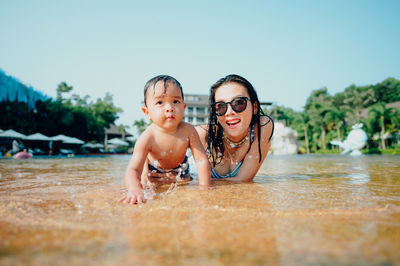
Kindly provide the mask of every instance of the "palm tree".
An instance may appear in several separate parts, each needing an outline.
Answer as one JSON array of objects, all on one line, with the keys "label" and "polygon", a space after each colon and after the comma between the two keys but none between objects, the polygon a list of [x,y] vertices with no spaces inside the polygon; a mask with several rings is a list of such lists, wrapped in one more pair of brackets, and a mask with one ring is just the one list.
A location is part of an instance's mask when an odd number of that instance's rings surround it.
[{"label": "palm tree", "polygon": [[124,141],[125,139],[126,129],[127,129],[131,126],[127,125],[120,124],[117,128],[118,128],[118,132],[122,134],[122,137],[121,137]]},{"label": "palm tree", "polygon": [[341,136],[340,131],[341,127],[345,122],[346,115],[347,111],[346,109],[339,109],[336,107],[332,106],[328,111],[326,115],[326,118],[328,123],[333,122],[335,126],[338,140],[341,140]]},{"label": "palm tree", "polygon": [[380,129],[380,136],[382,149],[385,150],[386,148],[385,139],[386,127],[391,124],[396,122],[397,117],[398,113],[394,108],[387,108],[385,104],[386,103],[380,102],[371,107],[368,113],[369,115],[369,122],[372,126],[372,129],[374,124],[378,124],[378,126]]},{"label": "palm tree", "polygon": [[57,101],[62,101],[64,100],[62,96],[63,93],[67,93],[73,90],[73,87],[68,85],[66,82],[62,82],[57,86],[56,90],[57,94]]},{"label": "palm tree", "polygon": [[350,121],[352,123],[357,123],[361,121],[361,110],[372,104],[376,102],[375,91],[374,93],[373,87],[359,87],[352,85],[345,89],[344,94],[344,101],[343,99],[344,108],[352,115]]},{"label": "palm tree", "polygon": [[303,131],[304,135],[306,149],[306,153],[309,154],[310,152],[309,144],[309,140],[308,131],[310,118],[306,112],[302,112],[300,113],[296,113],[294,118],[294,122],[293,126],[296,128],[299,128]]},{"label": "palm tree", "polygon": [[[322,88],[317,90],[314,90],[308,98],[306,103],[305,110],[308,114],[310,118],[310,124],[316,128],[319,128],[321,133],[320,134],[321,148],[325,150],[326,148],[325,140],[326,134],[327,122],[326,115],[332,106],[332,97],[328,93],[326,88]],[[316,136],[316,130],[312,136]]]},{"label": "palm tree", "polygon": [[139,120],[135,120],[133,124],[133,128],[134,126],[137,130],[139,134],[139,135],[143,133],[147,127],[148,125],[148,124],[145,119],[141,119]]}]

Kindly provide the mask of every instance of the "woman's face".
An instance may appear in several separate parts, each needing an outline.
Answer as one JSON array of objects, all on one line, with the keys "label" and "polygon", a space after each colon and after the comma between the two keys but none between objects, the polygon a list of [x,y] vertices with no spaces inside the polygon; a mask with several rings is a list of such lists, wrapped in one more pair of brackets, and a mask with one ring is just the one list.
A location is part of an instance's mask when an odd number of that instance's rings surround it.
[{"label": "woman's face", "polygon": [[[251,101],[247,99],[247,105],[246,109],[242,112],[236,113],[232,108],[230,104],[228,104],[228,108],[225,114],[221,116],[217,116],[219,122],[223,129],[225,133],[230,139],[234,141],[238,141],[242,139],[248,132],[251,121],[253,114],[253,107]],[[251,98],[245,87],[238,83],[230,82],[222,85],[216,89],[215,96],[215,102],[231,102],[234,98],[239,97],[246,97]]]}]

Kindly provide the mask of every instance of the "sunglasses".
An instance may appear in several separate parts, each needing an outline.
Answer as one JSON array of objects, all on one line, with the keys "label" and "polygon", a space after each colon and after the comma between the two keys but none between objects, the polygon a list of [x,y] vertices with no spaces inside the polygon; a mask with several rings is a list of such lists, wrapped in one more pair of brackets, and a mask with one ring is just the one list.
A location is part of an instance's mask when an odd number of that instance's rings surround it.
[{"label": "sunglasses", "polygon": [[224,102],[220,101],[221,102],[215,102],[212,106],[213,110],[214,109],[217,116],[224,116],[228,109],[228,104],[232,106],[231,107],[236,113],[240,113],[244,111],[246,109],[247,105],[247,100],[251,100],[250,99],[249,97],[237,97],[232,100],[233,101],[228,102]]}]

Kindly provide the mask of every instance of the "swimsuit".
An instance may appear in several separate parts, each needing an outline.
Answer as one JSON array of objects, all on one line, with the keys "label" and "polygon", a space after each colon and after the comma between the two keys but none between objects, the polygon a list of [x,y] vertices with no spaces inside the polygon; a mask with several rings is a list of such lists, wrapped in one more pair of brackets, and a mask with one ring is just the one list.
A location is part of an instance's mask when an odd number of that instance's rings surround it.
[{"label": "swimsuit", "polygon": [[227,174],[228,175],[219,175],[212,167],[211,170],[211,178],[218,179],[227,178],[231,178],[236,176],[239,170],[243,163],[243,160],[239,162],[239,163],[236,167],[232,172]]},{"label": "swimsuit", "polygon": [[[239,171],[243,163],[244,158],[243,160],[238,163],[238,164],[232,172],[227,174],[228,175],[219,175],[212,167],[211,170],[211,178],[217,179],[230,178],[235,177]],[[251,130],[251,141],[255,140],[254,139],[254,125]]]},{"label": "swimsuit", "polygon": [[181,178],[186,178],[190,177],[189,165],[187,156],[185,156],[185,158],[183,162],[178,166],[176,168],[170,169],[162,169],[155,166],[150,163],[148,164],[148,168],[150,172],[165,173],[173,172],[179,175],[179,173]]}]

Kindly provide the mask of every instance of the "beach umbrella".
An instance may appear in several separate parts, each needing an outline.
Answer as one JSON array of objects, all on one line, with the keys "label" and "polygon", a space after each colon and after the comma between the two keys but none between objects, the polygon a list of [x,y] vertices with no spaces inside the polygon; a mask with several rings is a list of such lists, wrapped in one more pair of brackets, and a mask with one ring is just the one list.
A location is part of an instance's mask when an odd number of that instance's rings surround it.
[{"label": "beach umbrella", "polygon": [[69,142],[67,143],[74,144],[85,144],[85,143],[84,141],[74,137],[71,137]]},{"label": "beach umbrella", "polygon": [[82,146],[85,148],[104,148],[104,145],[99,143],[93,143],[95,144],[91,143],[87,143]]},{"label": "beach umbrella", "polygon": [[50,138],[51,140],[56,141],[61,141],[66,144],[84,144],[85,142],[77,138],[65,136],[66,135],[59,134],[61,135],[54,136]]},{"label": "beach umbrella", "polygon": [[126,140],[134,142],[132,141],[135,141],[135,137],[134,136],[130,136],[125,138],[127,139]]},{"label": "beach umbrella", "polygon": [[106,143],[115,145],[120,146],[129,146],[129,143],[126,142],[118,138],[115,138],[111,139]]},{"label": "beach umbrella", "polygon": [[90,143],[87,143],[82,146],[84,148],[94,148],[94,144]]},{"label": "beach umbrella", "polygon": [[26,135],[22,134],[11,129],[4,131],[0,133],[0,137],[9,138],[25,139],[26,137]]},{"label": "beach umbrella", "polygon": [[51,140],[56,141],[60,141],[69,140],[70,137],[60,134],[59,135],[51,137],[50,136]]},{"label": "beach umbrella", "polygon": [[97,143],[92,145],[94,146],[92,147],[97,148],[104,148],[104,145],[100,143]]},{"label": "beach umbrella", "polygon": [[45,141],[49,141],[53,140],[51,138],[40,133],[37,133],[30,135],[25,138],[27,140],[34,140]]}]

